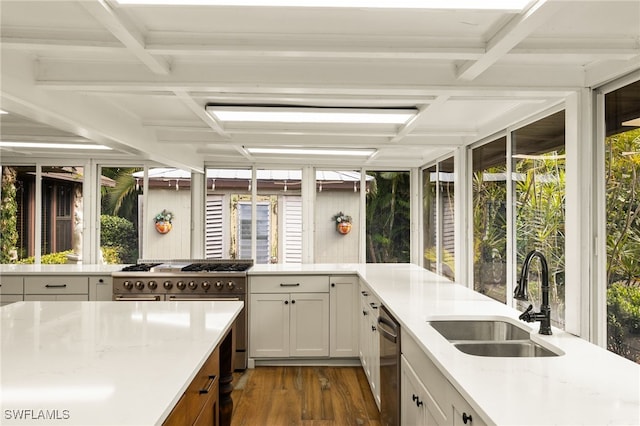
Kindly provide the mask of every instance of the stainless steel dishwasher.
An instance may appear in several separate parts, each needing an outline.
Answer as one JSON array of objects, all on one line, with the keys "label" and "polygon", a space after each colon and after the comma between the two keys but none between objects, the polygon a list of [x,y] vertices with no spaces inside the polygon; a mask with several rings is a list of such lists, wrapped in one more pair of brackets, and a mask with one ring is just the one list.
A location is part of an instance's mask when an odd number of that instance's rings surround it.
[{"label": "stainless steel dishwasher", "polygon": [[400,326],[384,305],[380,307],[380,312],[378,320],[378,329],[380,337],[380,398],[381,424],[385,426],[400,426],[400,357],[401,353],[400,340]]}]

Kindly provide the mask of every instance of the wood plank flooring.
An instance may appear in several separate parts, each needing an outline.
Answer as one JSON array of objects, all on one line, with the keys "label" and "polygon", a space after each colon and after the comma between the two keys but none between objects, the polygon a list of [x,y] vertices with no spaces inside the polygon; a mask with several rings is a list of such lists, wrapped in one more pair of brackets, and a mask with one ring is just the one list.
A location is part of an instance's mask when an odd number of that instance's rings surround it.
[{"label": "wood plank flooring", "polygon": [[281,367],[257,367],[241,373],[234,373],[234,389],[232,396],[234,403],[232,426],[265,425],[271,426],[290,425],[317,426],[344,426],[349,425],[380,426],[379,413],[363,371],[361,367],[305,367],[283,366]]}]

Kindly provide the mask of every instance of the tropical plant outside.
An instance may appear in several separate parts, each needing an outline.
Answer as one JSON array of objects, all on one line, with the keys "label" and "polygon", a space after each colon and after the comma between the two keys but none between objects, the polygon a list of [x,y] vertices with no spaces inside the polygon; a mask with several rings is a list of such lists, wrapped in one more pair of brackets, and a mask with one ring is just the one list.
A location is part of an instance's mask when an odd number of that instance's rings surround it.
[{"label": "tropical plant outside", "polygon": [[101,212],[101,243],[103,260],[108,263],[135,263],[138,255],[138,197],[142,191],[133,173],[143,170],[142,168],[114,168],[102,168],[102,175],[115,181],[113,187],[102,186]]},{"label": "tropical plant outside", "polygon": [[2,201],[0,205],[0,263],[8,263],[14,260],[17,256],[17,244],[18,240],[17,223],[16,179],[16,171],[10,167],[3,167],[2,172],[1,185]]},{"label": "tropical plant outside", "polygon": [[366,258],[368,263],[408,263],[410,259],[410,176],[409,172],[385,171],[387,172],[369,172],[374,179],[367,194],[366,221],[366,239],[367,247]]},{"label": "tropical plant outside", "polygon": [[506,303],[506,197],[506,165],[500,165],[478,171],[473,174],[473,202],[474,256],[474,289],[499,301]]},{"label": "tropical plant outside", "polygon": [[[522,159],[515,162],[514,167],[516,203],[515,208],[516,243],[516,265],[522,265],[527,253],[534,249],[544,253],[548,265],[550,290],[550,302],[553,322],[562,328],[564,324],[565,300],[564,272],[565,264],[565,169],[564,150],[547,153],[531,159]],[[529,285],[529,299],[525,304],[541,305],[541,285]],[[537,269],[533,268],[530,271],[532,278]]]},{"label": "tropical plant outside", "polygon": [[640,362],[640,128],[608,137],[605,142],[607,235],[607,323],[608,349],[636,362]]}]

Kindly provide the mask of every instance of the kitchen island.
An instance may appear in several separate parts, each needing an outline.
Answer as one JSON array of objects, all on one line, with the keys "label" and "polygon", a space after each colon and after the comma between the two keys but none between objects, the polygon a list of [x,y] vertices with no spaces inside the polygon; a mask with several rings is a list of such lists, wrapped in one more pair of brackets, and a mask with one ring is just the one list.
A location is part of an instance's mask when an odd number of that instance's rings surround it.
[{"label": "kitchen island", "polygon": [[0,389],[2,424],[127,425],[145,425],[162,424],[168,417],[210,355],[224,341],[243,306],[242,302],[190,302],[19,302],[0,308],[2,338]]},{"label": "kitchen island", "polygon": [[[519,311],[415,265],[409,264],[333,264],[275,265],[255,265],[249,273],[250,284],[254,276],[319,275],[355,274],[400,323],[402,335],[413,342],[426,361],[434,365],[484,423],[503,425],[569,425],[584,424],[640,425],[640,366],[576,336],[554,327],[551,337],[538,334],[539,323],[529,324],[518,320]],[[506,319],[530,331],[532,340],[555,350],[560,356],[535,358],[473,356],[458,350],[428,323],[434,319],[481,319]]]}]

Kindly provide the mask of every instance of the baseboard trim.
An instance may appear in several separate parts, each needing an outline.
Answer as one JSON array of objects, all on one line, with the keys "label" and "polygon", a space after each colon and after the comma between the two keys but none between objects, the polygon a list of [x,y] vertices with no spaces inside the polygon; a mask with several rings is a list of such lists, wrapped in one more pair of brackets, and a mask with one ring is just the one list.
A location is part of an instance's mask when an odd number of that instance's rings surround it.
[{"label": "baseboard trim", "polygon": [[257,366],[347,366],[352,367],[361,365],[360,358],[338,358],[316,359],[292,358],[275,358],[261,359],[249,358],[247,367],[251,369]]}]

